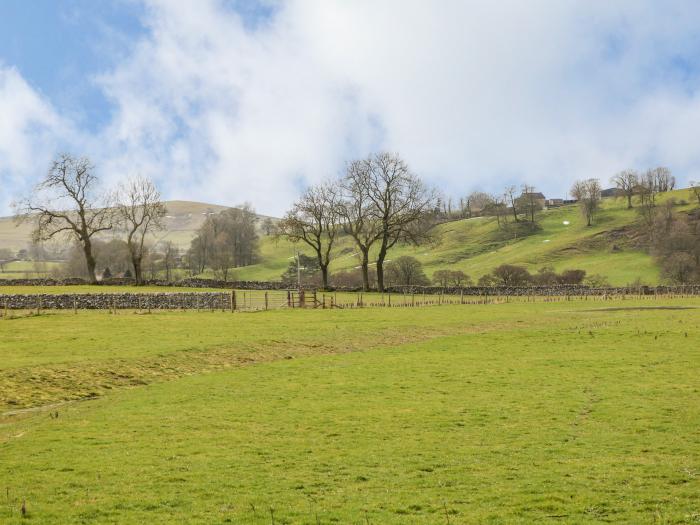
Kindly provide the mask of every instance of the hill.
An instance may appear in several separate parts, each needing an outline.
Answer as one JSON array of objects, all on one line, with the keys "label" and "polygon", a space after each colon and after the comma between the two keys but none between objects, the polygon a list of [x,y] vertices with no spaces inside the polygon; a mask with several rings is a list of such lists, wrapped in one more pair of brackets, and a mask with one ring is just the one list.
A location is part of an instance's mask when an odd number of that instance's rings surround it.
[{"label": "hill", "polygon": [[[483,217],[448,222],[437,226],[437,241],[434,245],[416,247],[402,246],[391,250],[389,259],[404,255],[414,256],[421,261],[428,275],[439,269],[460,269],[476,280],[502,263],[523,265],[533,272],[545,265],[551,265],[558,271],[575,268],[585,270],[589,274],[605,275],[612,285],[624,285],[640,279],[644,283],[655,284],[660,280],[659,269],[653,258],[640,247],[636,238],[638,215],[636,209],[628,210],[623,199],[605,198],[592,226],[587,228],[576,204],[542,211],[538,221],[541,230],[524,237],[504,239],[495,218]],[[264,236],[261,242],[261,263],[235,270],[233,278],[243,280],[276,280],[294,257],[295,246],[288,242]],[[355,268],[359,264],[351,239],[345,238],[340,240],[335,250],[336,259],[330,267],[333,272]],[[659,203],[672,198],[679,202],[678,211],[693,209],[695,205],[682,202],[693,202],[689,190],[677,190],[660,196]],[[298,243],[297,248],[303,253],[311,255],[310,250]]]},{"label": "hill", "polygon": [[[164,230],[157,233],[152,240],[156,241],[171,240],[182,249],[186,249],[198,228],[202,225],[208,214],[217,213],[229,207],[225,206],[198,202],[174,200],[176,201],[166,201],[167,214],[164,221]],[[17,225],[12,217],[0,217],[0,249],[7,248],[16,251],[26,247],[30,243],[32,226],[28,224]],[[263,215],[257,216],[261,219],[267,218]]]},{"label": "hill", "polygon": [[[495,218],[484,217],[452,221],[439,225],[436,230],[437,241],[432,245],[416,247],[400,246],[390,252],[389,259],[404,255],[412,255],[422,262],[428,276],[438,269],[460,269],[476,280],[502,263],[521,264],[533,272],[545,265],[551,265],[558,271],[575,268],[606,276],[612,285],[624,285],[638,280],[651,285],[660,281],[659,269],[652,257],[640,246],[636,238],[638,215],[636,209],[628,210],[623,199],[605,198],[592,227],[586,227],[576,204],[544,210],[537,219],[540,229],[528,235],[507,236],[499,229]],[[295,245],[285,240],[260,234],[260,263],[236,269],[231,274],[231,280],[277,280],[294,258],[295,250],[312,256],[310,249],[301,243]],[[227,207],[204,203],[181,201],[169,201],[166,228],[155,240],[171,240],[184,250],[209,213],[217,213]],[[0,218],[0,248],[7,247],[17,250],[27,245],[30,233],[27,224],[16,228],[11,218]],[[351,238],[341,237],[335,248],[331,271],[350,270],[360,265]],[[676,208],[680,211],[694,208],[693,202],[689,190],[677,190],[660,196],[660,202],[673,198],[681,204]],[[30,271],[26,262],[16,262],[14,271]]]}]

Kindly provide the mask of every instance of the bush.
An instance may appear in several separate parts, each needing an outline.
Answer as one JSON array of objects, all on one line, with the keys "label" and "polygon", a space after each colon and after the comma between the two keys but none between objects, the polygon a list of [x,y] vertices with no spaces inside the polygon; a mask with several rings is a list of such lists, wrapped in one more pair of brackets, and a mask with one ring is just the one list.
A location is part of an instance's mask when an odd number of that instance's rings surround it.
[{"label": "bush", "polygon": [[[363,288],[363,278],[361,269],[354,269],[352,270],[345,270],[334,273],[331,277],[331,284],[336,287],[357,288]],[[370,288],[376,286],[376,273],[370,268],[368,275]]]},{"label": "bush", "polygon": [[386,277],[388,285],[426,286],[430,283],[423,270],[422,265],[415,257],[407,256],[401,256],[389,263],[386,269]]},{"label": "bush", "polygon": [[574,269],[572,270],[566,270],[559,275],[558,282],[561,284],[576,285],[582,283],[586,275],[586,270],[581,270]]},{"label": "bush", "polygon": [[524,268],[519,266],[504,264],[493,270],[492,274],[498,284],[506,286],[520,286],[525,285],[531,282],[532,278],[531,274]]},{"label": "bush", "polygon": [[433,275],[433,281],[435,285],[443,287],[448,287],[452,286],[456,287],[465,286],[470,286],[472,282],[471,278],[461,270],[437,270]]}]

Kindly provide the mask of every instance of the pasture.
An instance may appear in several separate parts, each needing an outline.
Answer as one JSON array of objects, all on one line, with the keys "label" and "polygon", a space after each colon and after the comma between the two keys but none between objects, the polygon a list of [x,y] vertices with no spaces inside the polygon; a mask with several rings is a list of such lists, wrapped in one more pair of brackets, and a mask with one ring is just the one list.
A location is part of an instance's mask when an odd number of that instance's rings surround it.
[{"label": "pasture", "polygon": [[[700,299],[627,300],[328,310],[282,310],[254,313],[196,312],[50,312],[39,316],[22,313],[0,320],[0,523],[307,523],[408,524],[419,523],[694,523],[700,521],[700,386]],[[19,511],[24,500],[28,512],[24,519]]]}]

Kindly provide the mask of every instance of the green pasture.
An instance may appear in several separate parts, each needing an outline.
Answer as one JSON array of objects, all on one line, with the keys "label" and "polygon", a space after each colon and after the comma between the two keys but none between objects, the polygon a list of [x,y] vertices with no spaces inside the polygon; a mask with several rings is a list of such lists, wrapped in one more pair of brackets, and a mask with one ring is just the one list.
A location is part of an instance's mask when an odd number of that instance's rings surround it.
[{"label": "green pasture", "polygon": [[[627,299],[401,308],[274,311],[257,313],[189,312],[136,313],[60,312],[0,319],[0,523],[143,523],[342,524],[591,523],[694,523],[699,520],[700,466],[700,299]],[[23,519],[19,511],[24,500],[28,513]]]}]

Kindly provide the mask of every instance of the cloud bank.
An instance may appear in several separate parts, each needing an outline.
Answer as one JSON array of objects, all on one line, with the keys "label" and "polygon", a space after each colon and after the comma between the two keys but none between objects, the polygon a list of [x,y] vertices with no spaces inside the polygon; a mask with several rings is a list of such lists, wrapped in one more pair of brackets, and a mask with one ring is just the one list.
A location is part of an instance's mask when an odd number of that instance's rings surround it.
[{"label": "cloud bank", "polygon": [[598,177],[604,181],[623,168],[667,164],[683,182],[696,177],[700,166],[700,108],[698,4],[693,2],[657,2],[638,0],[614,2],[535,1],[463,2],[381,1],[333,2],[295,1],[267,4],[265,14],[253,19],[225,1],[149,0],[144,13],[145,36],[133,44],[127,58],[95,79],[112,105],[112,120],[95,135],[83,134],[9,68],[0,69],[0,110],[11,118],[0,121],[0,178],[15,188],[24,188],[40,174],[55,147],[65,146],[93,158],[108,183],[135,172],[155,178],[169,198],[195,199],[227,204],[251,201],[260,212],[281,214],[304,185],[341,173],[345,161],[381,148],[400,152],[416,172],[454,196],[477,188],[495,193],[509,183],[530,183],[552,196],[564,196],[575,178]]}]

